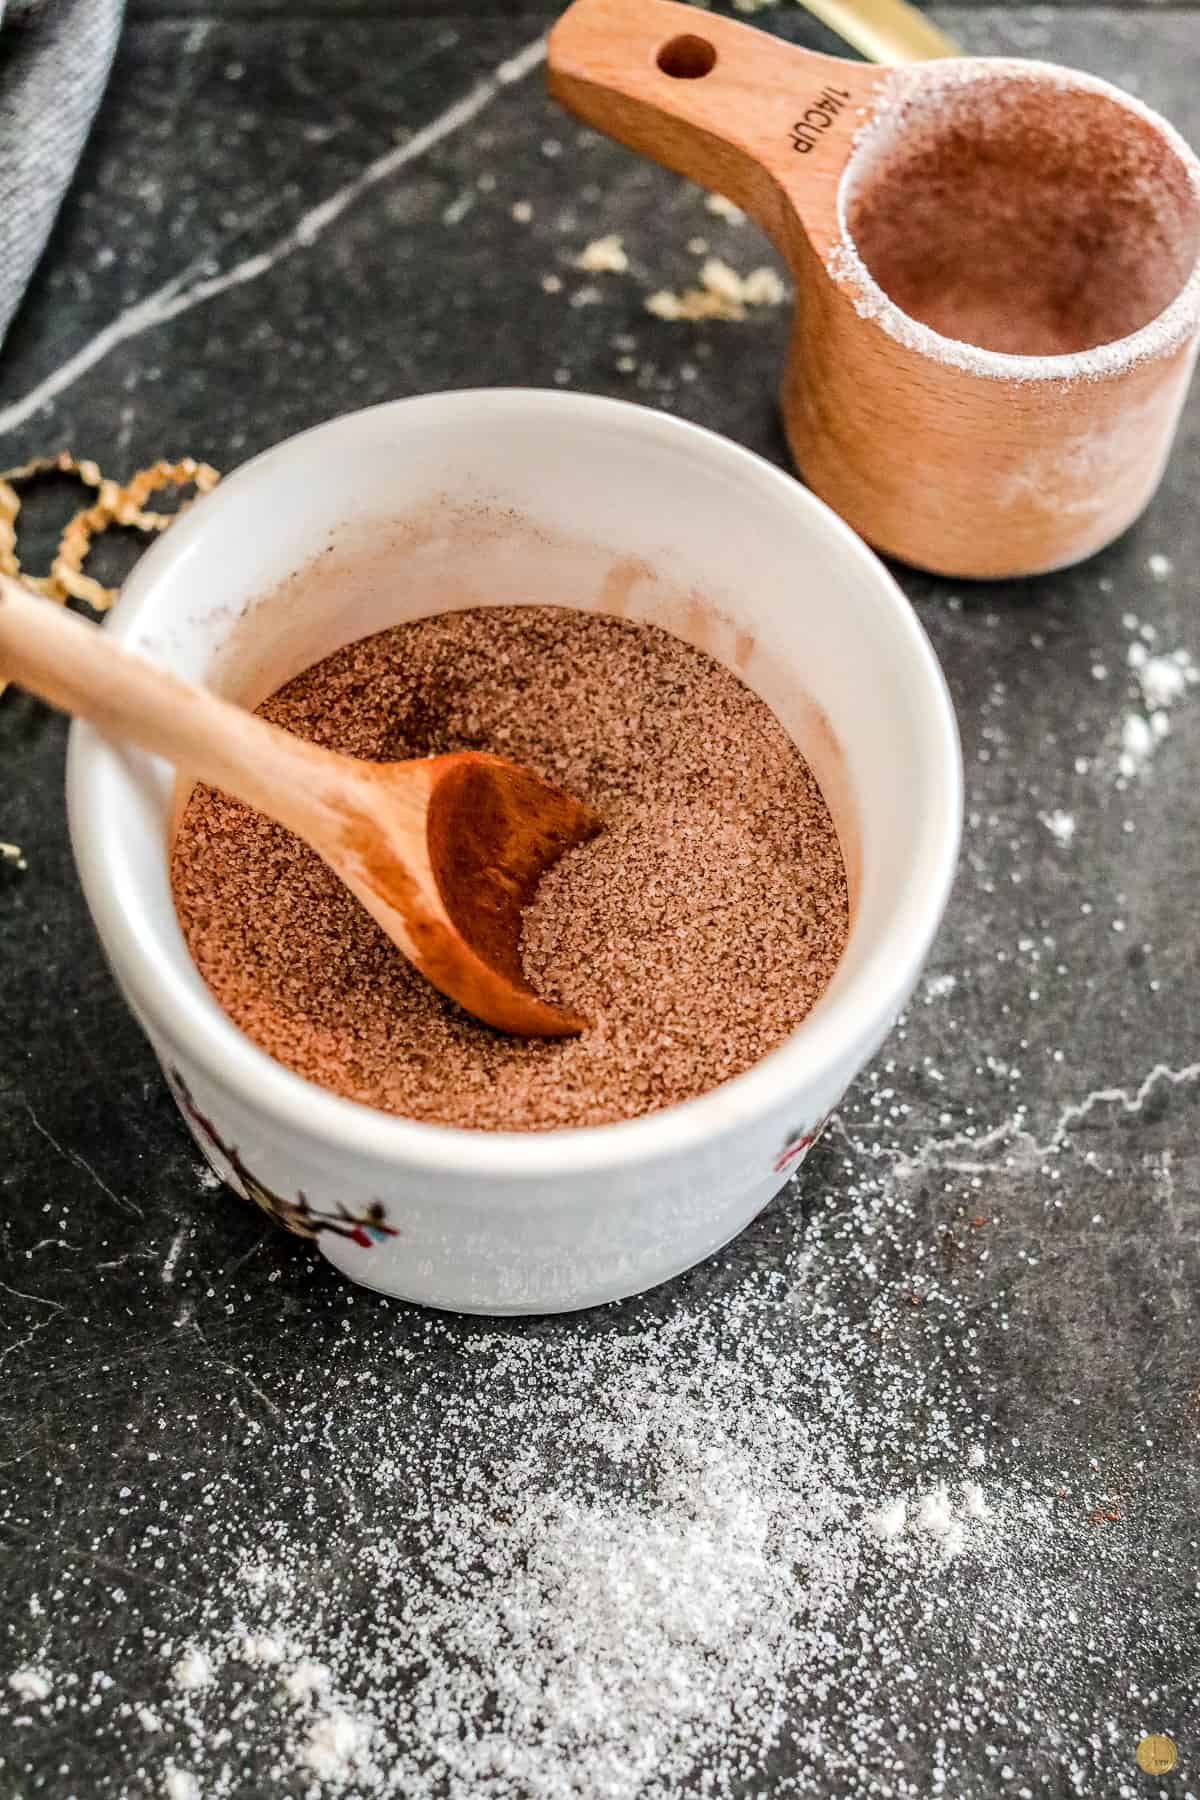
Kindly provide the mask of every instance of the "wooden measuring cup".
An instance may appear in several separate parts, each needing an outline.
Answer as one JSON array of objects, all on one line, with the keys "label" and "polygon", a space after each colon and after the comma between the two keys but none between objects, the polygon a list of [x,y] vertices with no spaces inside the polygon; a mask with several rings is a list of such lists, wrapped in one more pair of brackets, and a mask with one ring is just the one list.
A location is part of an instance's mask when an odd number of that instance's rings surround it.
[{"label": "wooden measuring cup", "polygon": [[738,203],[765,228],[794,273],[797,300],[781,403],[792,452],[808,484],[878,549],[920,567],[954,576],[990,577],[1035,574],[1081,560],[1119,535],[1145,507],[1161,477],[1195,357],[1200,313],[1200,169],[1172,127],[1118,88],[1070,70],[1012,59],[965,58],[884,69],[800,50],[759,31],[668,0],[576,0],[550,35],[549,90],[590,125]]}]

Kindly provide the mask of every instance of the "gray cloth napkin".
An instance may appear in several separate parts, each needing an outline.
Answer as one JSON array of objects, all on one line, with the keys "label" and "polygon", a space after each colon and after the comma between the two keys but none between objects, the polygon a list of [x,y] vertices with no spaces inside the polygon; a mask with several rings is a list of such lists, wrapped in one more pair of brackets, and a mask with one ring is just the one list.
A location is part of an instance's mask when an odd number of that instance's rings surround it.
[{"label": "gray cloth napkin", "polygon": [[0,342],[41,254],[73,174],[106,82],[119,31],[123,0],[0,0]]}]

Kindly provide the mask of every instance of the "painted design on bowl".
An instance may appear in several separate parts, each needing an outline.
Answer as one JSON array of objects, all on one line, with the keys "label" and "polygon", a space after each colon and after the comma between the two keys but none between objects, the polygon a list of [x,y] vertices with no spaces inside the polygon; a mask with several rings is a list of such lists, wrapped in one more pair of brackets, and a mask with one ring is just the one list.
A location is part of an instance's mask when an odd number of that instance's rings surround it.
[{"label": "painted design on bowl", "polygon": [[832,1111],[810,1128],[799,1128],[790,1133],[773,1164],[773,1173],[793,1172],[801,1166],[811,1148],[817,1143],[832,1116]]},{"label": "painted design on bowl", "polygon": [[293,1200],[274,1193],[252,1174],[242,1160],[237,1147],[225,1144],[211,1120],[199,1110],[182,1075],[174,1067],[166,1072],[174,1097],[204,1141],[227,1165],[217,1172],[245,1199],[252,1201],[277,1222],[295,1234],[314,1241],[326,1232],[368,1249],[400,1234],[387,1223],[384,1205],[377,1201],[355,1214],[341,1205],[333,1212],[316,1209],[301,1190]]}]

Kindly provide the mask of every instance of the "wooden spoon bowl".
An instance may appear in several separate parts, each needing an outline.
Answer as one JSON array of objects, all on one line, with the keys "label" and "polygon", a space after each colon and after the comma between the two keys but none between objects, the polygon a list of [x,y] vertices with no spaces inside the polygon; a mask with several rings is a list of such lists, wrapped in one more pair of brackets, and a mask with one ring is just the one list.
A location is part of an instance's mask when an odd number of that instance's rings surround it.
[{"label": "wooden spoon bowl", "polygon": [[486,1023],[521,1036],[562,1037],[579,1033],[586,1021],[539,998],[523,974],[519,951],[521,916],[543,874],[564,852],[597,834],[601,821],[587,805],[506,759],[473,751],[378,765],[325,750],[160,669],[110,641],[104,632],[0,576],[0,674],[115,737],[128,740],[245,802],[293,831],[319,853],[409,960],[441,991]]},{"label": "wooden spoon bowl", "polygon": [[551,33],[549,90],[586,123],[740,204],[764,227],[792,269],[797,301],[781,403],[791,448],[807,483],[876,547],[920,567],[955,576],[1024,575],[1075,562],[1116,537],[1144,507],[1159,482],[1194,360],[1200,320],[1200,170],[1173,128],[1116,88],[1070,70],[1007,59],[953,59],[887,69],[802,51],[760,31],[665,0],[576,0]]}]

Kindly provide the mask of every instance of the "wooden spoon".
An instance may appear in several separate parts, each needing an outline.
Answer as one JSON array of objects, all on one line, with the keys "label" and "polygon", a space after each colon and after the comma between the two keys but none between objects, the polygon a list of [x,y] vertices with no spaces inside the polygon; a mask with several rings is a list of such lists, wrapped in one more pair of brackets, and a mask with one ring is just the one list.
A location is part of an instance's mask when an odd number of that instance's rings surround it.
[{"label": "wooden spoon", "polygon": [[518,952],[521,916],[541,877],[565,851],[595,836],[602,824],[591,808],[530,772],[497,756],[468,752],[377,765],[318,748],[119,647],[103,631],[0,576],[0,671],[56,707],[87,719],[107,736],[125,738],[278,821],[310,845],[348,887],[402,952],[435,987],[491,1026],[522,1036],[557,1037],[578,1034],[587,1021],[541,1000],[524,977]]}]

